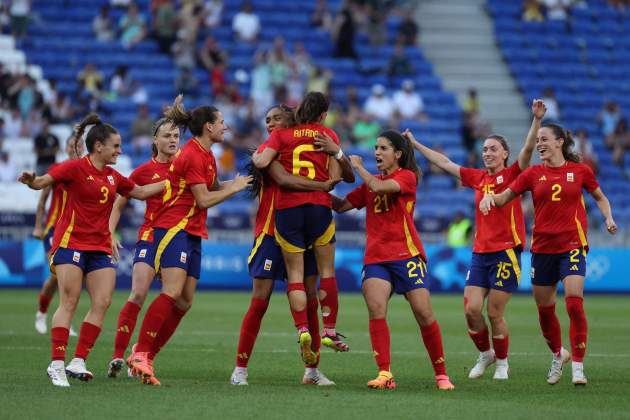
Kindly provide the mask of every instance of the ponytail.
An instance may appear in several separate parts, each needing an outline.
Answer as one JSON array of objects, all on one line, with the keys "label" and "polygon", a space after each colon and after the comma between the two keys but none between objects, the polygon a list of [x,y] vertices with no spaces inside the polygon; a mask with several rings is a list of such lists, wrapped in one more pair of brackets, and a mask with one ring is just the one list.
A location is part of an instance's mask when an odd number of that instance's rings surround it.
[{"label": "ponytail", "polygon": [[572,134],[569,130],[566,130],[560,126],[556,124],[545,124],[542,128],[549,128],[557,139],[563,139],[564,141],[562,145],[562,153],[565,160],[577,163],[579,163],[582,161],[581,156],[573,151],[573,147],[575,143],[573,139]]},{"label": "ponytail", "polygon": [[220,111],[216,107],[208,106],[203,106],[195,108],[193,111],[189,112],[186,111],[183,104],[183,95],[179,94],[175,99],[172,106],[168,107],[164,113],[164,117],[172,121],[174,125],[190,130],[191,134],[194,136],[201,136],[203,133],[203,127],[206,122],[213,123],[218,119],[216,114]]},{"label": "ponytail", "polygon": [[409,140],[398,132],[393,130],[386,130],[378,135],[378,137],[383,137],[388,139],[392,145],[395,151],[401,151],[402,153],[398,161],[399,167],[410,170],[416,175],[416,184],[420,183],[423,174],[417,164],[413,148]]},{"label": "ponytail", "polygon": [[108,137],[113,134],[118,134],[118,131],[114,127],[109,124],[102,122],[97,113],[90,113],[78,124],[75,127],[75,135],[78,141],[82,138],[87,126],[93,125],[88,132],[85,140],[86,148],[89,154],[93,152],[95,143],[98,142],[104,144]]}]

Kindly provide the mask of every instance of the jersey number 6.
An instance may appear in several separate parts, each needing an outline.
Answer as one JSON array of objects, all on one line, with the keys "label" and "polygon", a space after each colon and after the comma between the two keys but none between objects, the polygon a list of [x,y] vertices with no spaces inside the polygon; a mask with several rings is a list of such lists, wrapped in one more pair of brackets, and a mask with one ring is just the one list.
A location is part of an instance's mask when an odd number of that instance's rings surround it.
[{"label": "jersey number 6", "polygon": [[292,173],[296,176],[304,176],[300,174],[302,168],[306,168],[308,172],[306,177],[310,179],[315,179],[315,171],[314,164],[310,161],[304,160],[300,160],[300,154],[303,152],[312,152],[315,150],[313,145],[308,144],[304,144],[299,146],[294,149],[293,154],[293,169]]}]

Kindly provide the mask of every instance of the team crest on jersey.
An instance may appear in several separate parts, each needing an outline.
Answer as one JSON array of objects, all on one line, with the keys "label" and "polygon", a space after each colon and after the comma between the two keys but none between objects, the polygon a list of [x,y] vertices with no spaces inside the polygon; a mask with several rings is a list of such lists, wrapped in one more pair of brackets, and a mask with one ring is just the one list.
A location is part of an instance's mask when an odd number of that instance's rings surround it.
[{"label": "team crest on jersey", "polygon": [[567,175],[567,181],[570,182],[574,182],[574,173],[572,172],[568,172]]},{"label": "team crest on jersey", "polygon": [[147,250],[145,249],[141,249],[138,255],[139,258],[145,258]]},{"label": "team crest on jersey", "polygon": [[75,251],[73,254],[73,259],[72,257],[73,262],[79,263],[80,261],[81,254],[80,253]]},{"label": "team crest on jersey", "polygon": [[501,175],[496,178],[497,184],[502,184],[504,180],[502,175]]},{"label": "team crest on jersey", "polygon": [[108,175],[107,178],[109,182],[111,185],[115,185],[115,183],[114,179],[112,175]]},{"label": "team crest on jersey", "polygon": [[186,252],[181,252],[180,258],[180,262],[182,263],[186,263],[187,259],[187,255]]},{"label": "team crest on jersey", "polygon": [[266,259],[264,265],[264,270],[266,271],[270,271],[272,267],[272,260],[268,259]]}]

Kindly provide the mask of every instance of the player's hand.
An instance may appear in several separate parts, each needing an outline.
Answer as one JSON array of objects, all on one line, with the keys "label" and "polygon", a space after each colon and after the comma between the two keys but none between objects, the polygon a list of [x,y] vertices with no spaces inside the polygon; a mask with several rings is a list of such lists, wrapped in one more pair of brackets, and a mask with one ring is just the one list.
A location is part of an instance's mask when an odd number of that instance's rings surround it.
[{"label": "player's hand", "polygon": [[612,218],[607,218],[605,221],[607,229],[610,234],[615,234],[617,231],[617,226],[615,222]]},{"label": "player's hand", "polygon": [[485,194],[482,200],[480,201],[479,208],[483,215],[487,215],[490,211],[493,206],[495,206],[494,198],[489,194]]},{"label": "player's hand", "polygon": [[329,192],[333,190],[337,184],[341,182],[343,180],[340,178],[331,179],[333,178],[323,182],[324,186],[324,190],[325,192]]},{"label": "player's hand", "polygon": [[531,106],[532,113],[536,119],[541,120],[544,116],[546,112],[547,109],[545,104],[543,100],[539,99],[534,99],[532,103],[532,108]]},{"label": "player's hand", "polygon": [[230,186],[233,190],[235,192],[239,192],[243,190],[249,186],[253,181],[253,176],[250,175],[246,176],[240,176],[238,173],[237,175],[231,182]]},{"label": "player's hand", "polygon": [[36,173],[35,172],[29,173],[31,172],[22,172],[22,174],[18,177],[17,181],[22,183],[30,187],[34,181],[36,177]]},{"label": "player's hand", "polygon": [[403,137],[407,138],[410,142],[413,148],[418,149],[419,149],[420,144],[419,140],[418,142],[412,132],[408,129],[406,129],[402,134]]},{"label": "player's hand", "polygon": [[361,167],[363,167],[363,160],[361,156],[355,155],[350,155],[349,157],[351,165],[353,168],[357,169]]},{"label": "player's hand", "polygon": [[340,146],[336,144],[334,140],[327,133],[323,132],[314,137],[314,143],[316,151],[321,151],[333,156],[337,154],[340,148]]},{"label": "player's hand", "polygon": [[38,239],[43,239],[44,237],[43,233],[43,229],[40,227],[35,227],[32,233],[32,236]]},{"label": "player's hand", "polygon": [[112,235],[112,258],[114,263],[118,263],[120,260],[120,254],[119,249],[122,249],[123,247],[119,240]]}]

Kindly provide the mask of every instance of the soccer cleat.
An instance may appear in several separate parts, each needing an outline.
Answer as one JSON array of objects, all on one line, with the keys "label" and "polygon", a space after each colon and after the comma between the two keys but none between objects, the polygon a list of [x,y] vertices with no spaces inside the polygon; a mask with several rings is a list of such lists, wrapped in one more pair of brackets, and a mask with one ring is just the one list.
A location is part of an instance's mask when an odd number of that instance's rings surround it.
[{"label": "soccer cleat", "polygon": [[548,384],[554,385],[560,381],[562,375],[563,365],[569,361],[571,357],[570,353],[562,347],[558,355],[553,355],[550,369],[548,373],[547,380]]},{"label": "soccer cleat", "polygon": [[36,312],[35,323],[35,328],[38,333],[42,334],[46,334],[47,332],[47,314],[39,311]]},{"label": "soccer cleat", "polygon": [[299,344],[300,346],[302,359],[306,365],[312,365],[317,363],[317,354],[313,352],[311,348],[312,338],[308,331],[302,331],[299,336]]},{"label": "soccer cleat", "polygon": [[138,376],[138,374],[134,368],[133,368],[131,363],[133,355],[135,352],[137,345],[138,344],[133,344],[132,347],[130,355],[126,358],[126,363],[128,367],[128,377],[130,378],[134,378]]},{"label": "soccer cleat", "polygon": [[379,371],[378,377],[372,380],[367,383],[368,388],[375,389],[396,389],[396,384],[393,377],[392,373],[388,371]]},{"label": "soccer cleat", "polygon": [[497,359],[496,362],[496,368],[495,373],[493,377],[493,379],[498,380],[507,380],[508,378],[509,369],[508,360],[506,359]]},{"label": "soccer cleat", "polygon": [[138,374],[143,382],[153,376],[154,376],[152,364],[148,356],[150,352],[135,352],[130,355],[131,361],[131,366]]},{"label": "soccer cleat", "polygon": [[149,377],[143,376],[141,378],[141,382],[144,384],[156,386],[160,386],[161,382],[157,379],[154,372],[153,363],[153,359],[149,358],[148,359],[148,363],[153,372],[153,375]]},{"label": "soccer cleat", "polygon": [[242,386],[248,385],[248,375],[247,368],[239,367],[235,367],[230,379],[230,380],[231,385],[239,386],[244,385]]},{"label": "soccer cleat", "polygon": [[303,377],[302,383],[306,385],[331,386],[336,384],[329,379],[317,368],[306,368],[305,373]]},{"label": "soccer cleat", "polygon": [[322,335],[321,344],[332,349],[337,352],[346,352],[350,350],[348,345],[342,341],[342,338],[346,338],[345,336],[339,333],[335,333],[335,335],[330,335],[326,334]]},{"label": "soccer cleat", "polygon": [[47,368],[47,374],[51,381],[54,386],[65,387],[71,387],[67,379],[66,373],[64,365],[64,361],[60,360],[53,360]]},{"label": "soccer cleat", "polygon": [[469,373],[468,377],[471,379],[476,379],[481,377],[484,373],[487,368],[496,361],[494,350],[490,349],[490,350],[484,352],[480,352],[479,356],[476,363]]},{"label": "soccer cleat", "polygon": [[78,335],[76,331],[74,330],[72,326],[70,326],[69,331],[69,336],[73,337],[77,337]]},{"label": "soccer cleat", "polygon": [[125,363],[125,361],[121,358],[117,358],[113,359],[109,362],[107,376],[111,378],[116,378],[122,369]]},{"label": "soccer cleat", "polygon": [[93,374],[87,370],[84,359],[78,358],[73,358],[70,363],[66,366],[65,371],[67,375],[73,378],[86,382],[93,379]]},{"label": "soccer cleat", "polygon": [[443,390],[447,391],[454,390],[455,386],[451,383],[449,377],[446,375],[438,375],[435,377],[436,383],[436,385],[439,390]]},{"label": "soccer cleat", "polygon": [[573,362],[572,365],[572,383],[576,386],[583,386],[587,384],[587,379],[584,374],[583,363],[579,362]]}]

